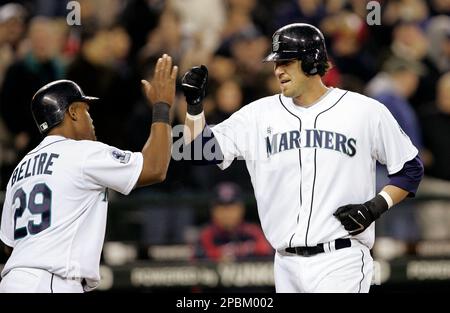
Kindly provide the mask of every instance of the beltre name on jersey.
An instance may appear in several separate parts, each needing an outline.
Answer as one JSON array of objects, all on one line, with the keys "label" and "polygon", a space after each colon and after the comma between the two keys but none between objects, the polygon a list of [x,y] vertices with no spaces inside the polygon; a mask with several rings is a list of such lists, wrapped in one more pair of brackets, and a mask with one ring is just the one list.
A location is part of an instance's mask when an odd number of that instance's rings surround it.
[{"label": "beltre name on jersey", "polygon": [[54,162],[59,158],[59,154],[51,153],[41,153],[29,159],[24,161],[17,166],[12,175],[11,182],[11,187],[15,185],[15,183],[27,178],[37,175],[52,175]]}]

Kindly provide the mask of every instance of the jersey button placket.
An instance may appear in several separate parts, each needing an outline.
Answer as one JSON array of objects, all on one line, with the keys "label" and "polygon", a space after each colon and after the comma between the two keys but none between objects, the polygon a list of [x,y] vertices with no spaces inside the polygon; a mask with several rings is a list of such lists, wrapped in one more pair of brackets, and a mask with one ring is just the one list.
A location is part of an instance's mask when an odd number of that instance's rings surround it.
[{"label": "jersey button placket", "polygon": [[301,176],[302,196],[303,201],[302,202],[301,219],[300,217],[301,222],[299,236],[300,241],[302,245],[309,246],[309,240],[307,232],[310,217],[310,213],[312,197],[312,183],[314,175],[315,168],[314,167],[314,157],[315,149],[307,145],[307,134],[306,130],[313,129],[314,116],[310,116],[310,113],[303,118],[304,121],[302,151],[302,164],[303,164]]}]

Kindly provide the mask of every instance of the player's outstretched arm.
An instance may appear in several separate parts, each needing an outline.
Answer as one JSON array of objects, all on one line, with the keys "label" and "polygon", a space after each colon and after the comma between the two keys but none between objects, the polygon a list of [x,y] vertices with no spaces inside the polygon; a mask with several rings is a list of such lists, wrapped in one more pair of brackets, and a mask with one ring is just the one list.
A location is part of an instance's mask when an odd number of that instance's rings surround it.
[{"label": "player's outstretched arm", "polygon": [[157,61],[152,82],[142,81],[147,99],[153,107],[153,117],[150,135],[142,150],[143,158],[143,167],[136,186],[143,186],[161,182],[165,179],[171,156],[172,140],[171,128],[169,120],[169,110],[173,103],[175,98],[176,80],[178,70],[177,66],[172,66],[172,58],[165,54]]},{"label": "player's outstretched arm", "polygon": [[[206,123],[204,114],[202,100],[205,99],[208,80],[208,68],[204,65],[193,67],[182,76],[182,88],[187,104],[187,109],[185,121],[185,127],[183,136],[186,149],[191,152],[191,161],[196,165],[210,165],[222,163],[224,157],[219,144],[212,131]],[[215,152],[209,155],[205,154],[205,146],[214,147],[215,147]],[[197,150],[200,146],[201,151]]]},{"label": "player's outstretched arm", "polygon": [[208,71],[206,66],[202,65],[200,66],[195,66],[183,75],[182,80],[182,87],[187,103],[187,110],[185,122],[185,126],[187,127],[187,134],[185,129],[184,139],[185,144],[189,144],[198,136],[202,133],[206,123],[203,111],[203,106],[202,102],[206,94],[208,75]]}]

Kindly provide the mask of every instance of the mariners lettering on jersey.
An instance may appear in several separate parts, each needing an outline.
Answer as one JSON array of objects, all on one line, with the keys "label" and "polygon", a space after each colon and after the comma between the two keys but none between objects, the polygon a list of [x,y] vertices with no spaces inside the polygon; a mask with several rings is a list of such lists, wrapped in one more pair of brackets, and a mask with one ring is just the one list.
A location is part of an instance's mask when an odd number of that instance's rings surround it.
[{"label": "mariners lettering on jersey", "polygon": [[54,163],[55,159],[59,158],[59,154],[50,153],[50,155],[47,153],[36,154],[35,156],[25,160],[20,164],[16,168],[13,173],[11,181],[11,188],[16,183],[26,178],[37,175],[53,175],[52,167]]},{"label": "mariners lettering on jersey", "polygon": [[339,133],[317,129],[305,129],[304,134],[303,143],[302,140],[300,131],[296,130],[283,133],[279,133],[272,135],[268,132],[269,136],[266,139],[266,149],[268,157],[275,154],[292,149],[311,148],[316,148],[334,150],[345,154],[352,157],[356,154],[356,139],[347,137],[347,136]]}]

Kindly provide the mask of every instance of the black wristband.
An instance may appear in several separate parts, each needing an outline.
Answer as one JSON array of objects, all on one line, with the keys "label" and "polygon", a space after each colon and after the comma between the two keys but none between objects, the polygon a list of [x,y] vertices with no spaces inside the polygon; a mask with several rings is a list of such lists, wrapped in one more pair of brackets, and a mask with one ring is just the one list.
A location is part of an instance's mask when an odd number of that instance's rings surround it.
[{"label": "black wristband", "polygon": [[187,113],[189,113],[191,115],[197,115],[201,113],[202,113],[203,109],[203,105],[201,101],[200,103],[196,104],[188,104],[187,107]]},{"label": "black wristband", "polygon": [[384,198],[384,197],[378,194],[378,195],[369,201],[365,203],[366,206],[372,214],[374,218],[374,219],[378,219],[381,215],[389,209],[389,206],[387,202]]},{"label": "black wristband", "polygon": [[152,123],[159,122],[170,124],[170,120],[169,113],[170,107],[167,103],[163,102],[159,102],[155,104],[154,103],[152,110]]}]

